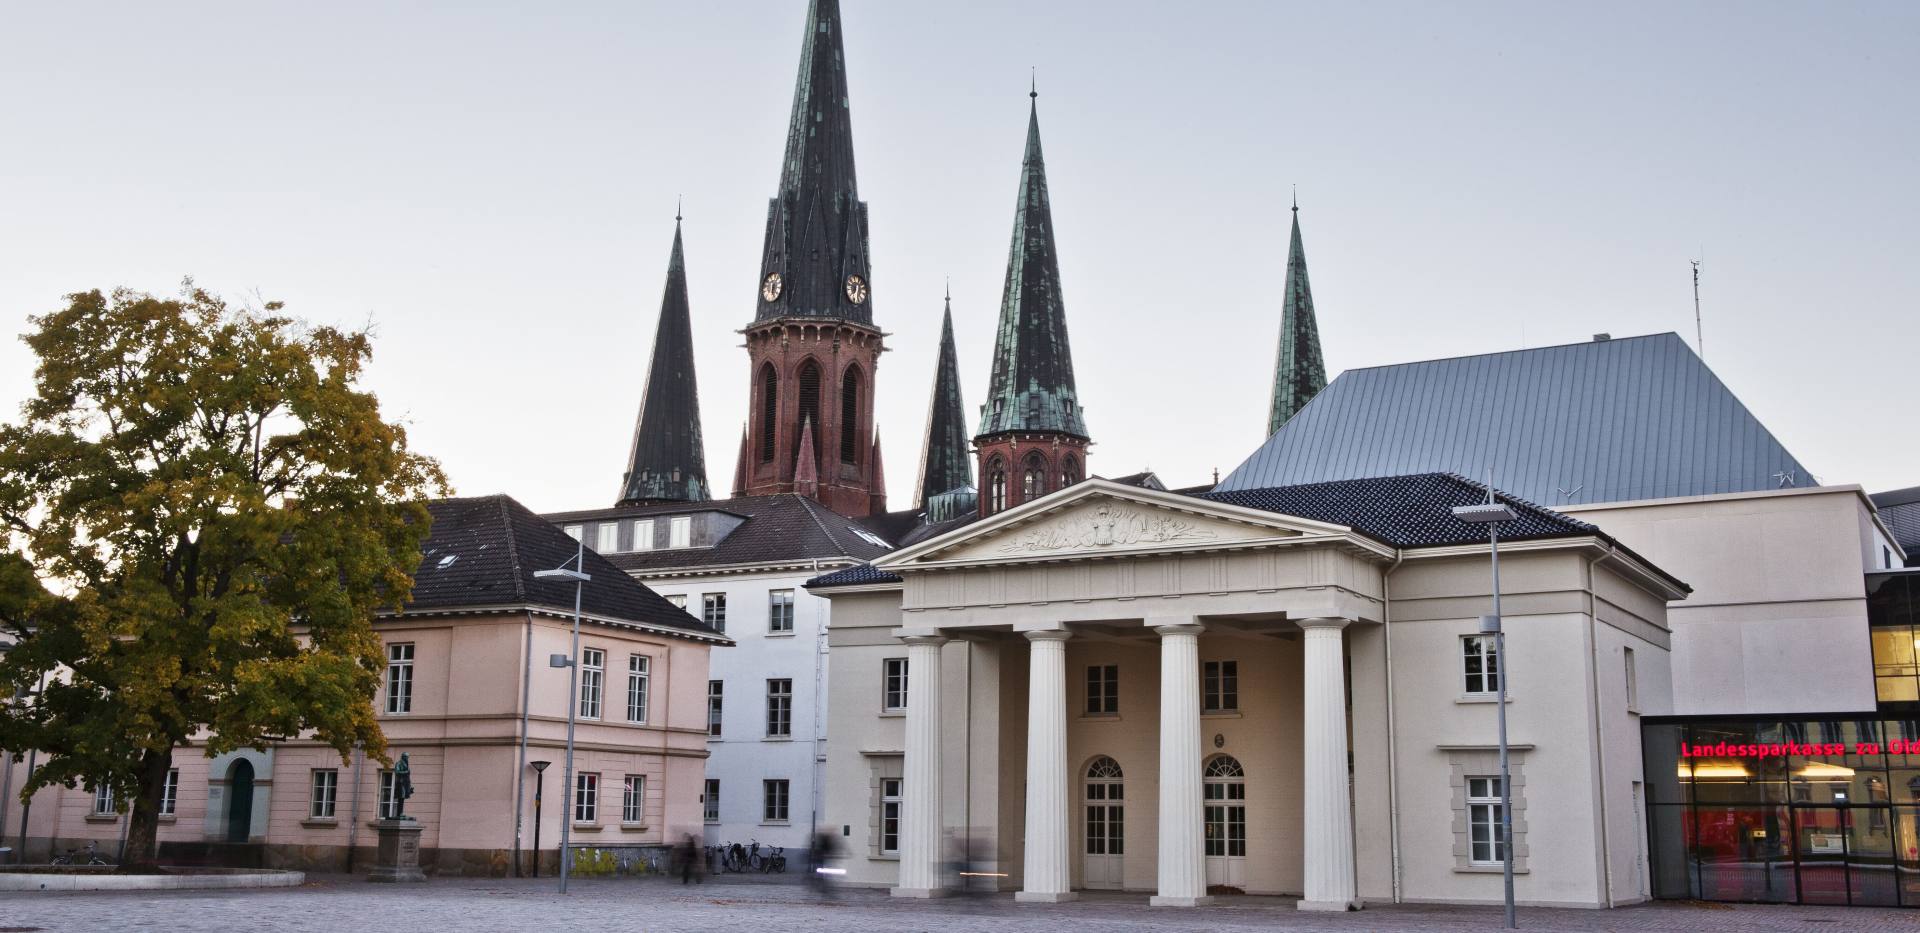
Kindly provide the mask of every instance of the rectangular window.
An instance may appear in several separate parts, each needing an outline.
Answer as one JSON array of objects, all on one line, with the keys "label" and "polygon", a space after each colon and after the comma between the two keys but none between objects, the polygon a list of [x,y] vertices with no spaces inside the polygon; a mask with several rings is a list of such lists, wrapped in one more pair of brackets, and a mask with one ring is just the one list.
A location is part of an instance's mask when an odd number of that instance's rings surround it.
[{"label": "rectangular window", "polygon": [[1624,655],[1625,695],[1626,707],[1629,712],[1638,712],[1639,708],[1637,693],[1637,675],[1634,649],[1629,647],[1623,649]]},{"label": "rectangular window", "polygon": [[1471,695],[1489,696],[1498,694],[1500,690],[1499,662],[1496,635],[1473,635],[1462,638],[1464,693]]},{"label": "rectangular window", "polygon": [[103,785],[95,789],[92,814],[96,816],[115,816],[114,796],[110,786]]},{"label": "rectangular window", "polygon": [[909,662],[907,658],[886,658],[883,663],[883,712],[899,712],[907,709],[908,693]]},{"label": "rectangular window", "polygon": [[792,633],[794,622],[794,591],[790,589],[779,589],[769,591],[769,614],[768,631],[772,634]]},{"label": "rectangular window", "polygon": [[686,548],[691,546],[691,516],[682,516],[670,518],[670,548]]},{"label": "rectangular window", "polygon": [[602,522],[597,527],[596,550],[603,554],[613,553],[618,550],[618,525],[614,522]]},{"label": "rectangular window", "polygon": [[1468,787],[1467,796],[1469,823],[1470,863],[1477,865],[1501,864],[1503,860],[1500,833],[1502,820],[1501,779],[1496,776],[1467,778]]},{"label": "rectangular window", "polygon": [[163,788],[163,792],[159,812],[159,816],[176,816],[179,782],[179,769],[169,769]]},{"label": "rectangular window", "polygon": [[710,736],[721,736],[723,731],[724,683],[719,680],[710,680],[708,695],[708,730]]},{"label": "rectangular window", "polygon": [[1203,712],[1230,712],[1238,710],[1237,684],[1237,661],[1208,661],[1203,663]]},{"label": "rectangular window", "polygon": [[763,822],[787,822],[789,818],[789,781],[784,779],[769,779],[763,781]]},{"label": "rectangular window", "polygon": [[379,819],[393,819],[395,812],[395,803],[394,798],[396,777],[394,772],[389,770],[382,770],[379,775],[377,810]]},{"label": "rectangular window", "polygon": [[886,778],[881,780],[881,807],[880,848],[883,854],[898,855],[903,783],[902,778]]},{"label": "rectangular window", "polygon": [[1094,665],[1087,668],[1086,714],[1092,716],[1110,716],[1118,714],[1118,665]]},{"label": "rectangular window", "polygon": [[581,651],[581,675],[579,685],[579,718],[590,719],[600,719],[603,693],[605,665],[605,653],[602,649],[586,648]]},{"label": "rectangular window", "polygon": [[785,737],[791,735],[792,698],[792,679],[781,678],[767,680],[767,729],[766,734],[770,737]]},{"label": "rectangular window", "polygon": [[318,820],[330,820],[335,818],[338,780],[338,769],[312,769],[311,774],[309,819]]},{"label": "rectangular window", "polygon": [[650,660],[646,655],[632,654],[629,659],[629,675],[627,705],[627,721],[634,723],[645,723],[647,719],[649,695],[649,670]]},{"label": "rectangular window", "polygon": [[627,775],[624,782],[622,806],[622,823],[632,825],[645,825],[644,814],[645,790],[646,779],[644,775]]},{"label": "rectangular window", "polygon": [[638,551],[654,550],[654,521],[650,519],[644,520],[637,520],[632,523],[632,550]]},{"label": "rectangular window", "polygon": [[684,594],[667,595],[665,599],[671,604],[680,609],[685,610],[688,597]]},{"label": "rectangular window", "polygon": [[726,631],[727,616],[727,601],[725,593],[710,593],[702,595],[702,621],[721,633]]},{"label": "rectangular window", "polygon": [[411,711],[414,653],[414,645],[410,643],[396,643],[387,646],[388,664],[386,682],[386,713],[391,714],[405,714]]},{"label": "rectangular window", "polygon": [[582,525],[575,524],[564,526],[564,533],[577,542],[582,540],[584,531]]},{"label": "rectangular window", "polygon": [[717,823],[720,819],[720,800],[721,782],[717,779],[706,779],[703,797],[703,821],[710,823]]},{"label": "rectangular window", "polygon": [[598,806],[599,773],[583,772],[575,775],[574,806],[573,819],[576,824],[591,824],[597,822]]}]

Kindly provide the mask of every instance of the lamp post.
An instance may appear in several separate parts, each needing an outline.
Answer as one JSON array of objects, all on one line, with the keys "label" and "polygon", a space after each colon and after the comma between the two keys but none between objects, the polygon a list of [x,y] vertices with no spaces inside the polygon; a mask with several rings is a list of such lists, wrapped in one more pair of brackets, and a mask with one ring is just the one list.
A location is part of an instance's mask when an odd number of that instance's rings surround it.
[{"label": "lamp post", "polygon": [[544,760],[538,760],[530,763],[537,775],[536,794],[534,801],[534,845],[532,877],[537,878],[539,865],[539,846],[544,788],[544,772],[551,762]]},{"label": "lamp post", "polygon": [[1480,632],[1494,636],[1495,669],[1498,687],[1496,706],[1501,793],[1501,811],[1500,832],[1504,890],[1505,928],[1517,929],[1515,910],[1511,796],[1507,718],[1507,688],[1510,666],[1505,648],[1501,613],[1498,550],[1498,530],[1500,523],[1514,520],[1516,516],[1511,507],[1495,499],[1490,472],[1487,487],[1487,501],[1483,504],[1454,507],[1452,514],[1463,522],[1486,525],[1489,533],[1492,576],[1492,614],[1481,618]]},{"label": "lamp post", "polygon": [[[567,667],[569,672],[567,735],[563,774],[563,792],[571,794],[574,780],[575,728],[578,708],[579,642],[581,619],[581,601],[584,584],[591,578],[584,571],[584,543],[580,542],[574,561],[575,569],[560,568],[534,572],[535,579],[567,579],[576,582],[575,603],[570,655],[550,655],[550,667]],[[570,872],[570,855],[569,851],[571,812],[565,812],[562,820],[560,850],[560,893],[566,894]]]}]

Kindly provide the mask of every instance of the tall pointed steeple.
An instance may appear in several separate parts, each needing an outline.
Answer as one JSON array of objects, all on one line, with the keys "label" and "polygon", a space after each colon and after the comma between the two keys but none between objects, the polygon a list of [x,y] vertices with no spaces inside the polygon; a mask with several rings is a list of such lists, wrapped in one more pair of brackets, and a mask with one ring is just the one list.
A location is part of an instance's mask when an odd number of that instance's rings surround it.
[{"label": "tall pointed steeple", "polygon": [[680,220],[678,210],[667,275],[648,373],[619,503],[625,505],[662,501],[703,501],[710,498],[704,461]]},{"label": "tall pointed steeple", "polygon": [[1300,228],[1296,195],[1292,209],[1293,216],[1290,247],[1286,270],[1281,325],[1267,432],[1270,436],[1326,386],[1326,380]]},{"label": "tall pointed steeple", "polygon": [[946,299],[941,338],[929,410],[927,435],[923,449],[915,507],[921,508],[943,493],[973,485],[973,473],[951,312],[950,292]]},{"label": "tall pointed steeple", "polygon": [[1030,117],[988,395],[982,410],[976,444],[982,464],[981,514],[990,514],[1077,482],[1084,476],[1084,454],[1090,440],[1076,392],[1049,197],[1038,123],[1037,90],[1030,93]]}]

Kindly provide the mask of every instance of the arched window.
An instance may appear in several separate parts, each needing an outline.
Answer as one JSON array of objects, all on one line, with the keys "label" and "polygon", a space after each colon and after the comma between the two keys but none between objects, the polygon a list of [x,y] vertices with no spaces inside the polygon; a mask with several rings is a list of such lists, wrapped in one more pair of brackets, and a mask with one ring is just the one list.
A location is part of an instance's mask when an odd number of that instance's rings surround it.
[{"label": "arched window", "polygon": [[1045,495],[1047,491],[1046,465],[1040,453],[1036,451],[1030,453],[1025,460],[1022,469],[1022,501],[1030,501]]},{"label": "arched window", "polygon": [[824,441],[820,434],[821,426],[819,415],[821,376],[819,366],[812,360],[807,360],[800,367],[796,376],[798,385],[797,408],[797,417],[793,432],[794,455],[797,459],[803,426],[812,425],[815,461],[817,469],[820,446]]},{"label": "arched window", "polygon": [[988,495],[988,514],[996,513],[1006,508],[1007,492],[1007,475],[1004,461],[997,455],[989,461],[986,471],[986,476]]},{"label": "arched window", "polygon": [[1241,764],[1232,756],[1218,755],[1206,761],[1203,768],[1203,779],[1205,854],[1210,857],[1244,857],[1246,853],[1246,832],[1245,775]]},{"label": "arched window", "polygon": [[857,459],[859,430],[859,399],[861,387],[861,371],[857,365],[851,365],[845,372],[841,386],[840,459],[846,463],[855,463]]},{"label": "arched window", "polygon": [[774,456],[778,409],[778,378],[771,363],[762,365],[759,382],[761,386],[761,407],[759,453],[760,460],[764,462],[772,460]]},{"label": "arched window", "polygon": [[1085,777],[1085,853],[1090,856],[1116,856],[1124,854],[1124,789],[1122,770],[1115,760],[1107,756],[1099,756],[1089,764]]},{"label": "arched window", "polygon": [[1067,454],[1063,459],[1061,477],[1061,489],[1079,483],[1082,477],[1079,461],[1073,454]]}]

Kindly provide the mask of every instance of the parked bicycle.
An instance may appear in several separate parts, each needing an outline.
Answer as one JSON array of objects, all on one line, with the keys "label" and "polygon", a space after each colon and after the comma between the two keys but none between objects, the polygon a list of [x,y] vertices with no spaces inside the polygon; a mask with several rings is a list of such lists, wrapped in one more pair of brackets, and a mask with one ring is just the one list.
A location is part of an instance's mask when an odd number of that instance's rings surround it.
[{"label": "parked bicycle", "polygon": [[52,865],[61,866],[81,865],[90,866],[112,866],[112,862],[104,858],[98,851],[96,841],[89,841],[83,850],[69,848],[65,854],[56,856],[50,860]]}]

